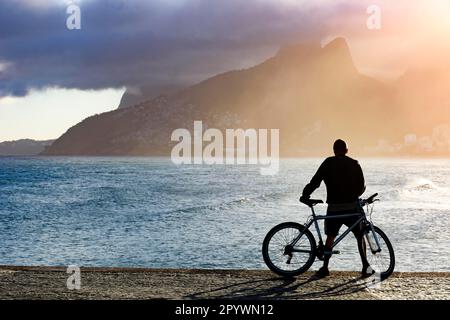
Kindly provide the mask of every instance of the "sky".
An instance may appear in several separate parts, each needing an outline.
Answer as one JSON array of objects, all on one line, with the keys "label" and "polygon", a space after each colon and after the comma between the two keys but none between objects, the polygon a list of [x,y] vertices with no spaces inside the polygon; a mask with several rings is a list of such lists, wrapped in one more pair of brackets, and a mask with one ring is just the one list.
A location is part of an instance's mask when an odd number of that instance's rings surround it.
[{"label": "sky", "polygon": [[[447,60],[450,47],[450,2],[446,0],[346,0],[79,0],[0,0],[0,141],[24,138],[44,139],[57,138],[73,125],[90,115],[117,108],[125,88],[143,85],[189,85],[221,72],[252,66],[275,54],[279,48],[287,44],[305,42],[326,42],[337,36],[344,36],[348,41],[355,64],[361,72],[384,79],[393,79],[409,69],[434,64],[438,67]],[[366,22],[370,15],[366,9],[371,5],[377,5],[381,14],[381,29],[369,29]],[[72,15],[66,11],[75,5],[80,9],[80,29],[67,29],[67,19]]]},{"label": "sky", "polygon": [[115,109],[123,93],[124,89],[83,90],[59,88],[61,89],[49,88],[39,90],[32,90],[26,97],[6,97],[0,100],[0,131],[3,136],[3,140],[16,140],[22,138],[32,138],[36,140],[47,140],[54,139],[82,120],[92,115],[97,114]]}]

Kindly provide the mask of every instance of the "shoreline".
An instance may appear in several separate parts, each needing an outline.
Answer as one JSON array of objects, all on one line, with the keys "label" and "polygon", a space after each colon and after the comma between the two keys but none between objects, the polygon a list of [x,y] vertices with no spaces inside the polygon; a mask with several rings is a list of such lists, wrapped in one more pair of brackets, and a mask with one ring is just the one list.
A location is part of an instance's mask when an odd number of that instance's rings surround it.
[{"label": "shoreline", "polygon": [[125,299],[167,299],[171,300],[212,299],[274,299],[278,300],[321,299],[345,300],[350,299],[362,300],[385,299],[431,299],[450,300],[450,272],[396,272],[387,280],[379,283],[376,278],[361,279],[358,272],[332,271],[331,276],[323,279],[315,279],[311,271],[292,279],[282,278],[267,270],[205,269],[170,269],[103,267],[80,267],[80,290],[69,290],[67,286],[68,278],[72,275],[67,272],[67,267],[49,266],[0,266],[0,299],[12,300],[17,299],[51,300],[98,299],[102,300]]}]

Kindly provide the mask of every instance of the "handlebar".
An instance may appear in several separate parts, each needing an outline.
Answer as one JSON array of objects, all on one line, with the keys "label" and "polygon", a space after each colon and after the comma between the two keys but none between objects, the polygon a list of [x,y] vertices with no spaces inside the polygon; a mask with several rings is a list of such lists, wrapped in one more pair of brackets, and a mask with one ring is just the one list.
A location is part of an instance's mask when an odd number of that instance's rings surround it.
[{"label": "handlebar", "polygon": [[[314,199],[304,198],[303,196],[301,197],[300,197],[299,201],[305,204],[310,207],[314,206],[317,204],[323,203],[323,201],[318,199]],[[360,200],[361,205],[363,206],[367,204],[371,204],[376,201],[378,201],[378,199],[374,199],[378,196],[378,193],[376,193],[364,200]]]},{"label": "handlebar", "polygon": [[312,207],[316,205],[317,204],[323,203],[323,200],[318,199],[314,199],[304,198],[303,196],[301,197],[300,197],[299,201],[305,204],[310,207]]},{"label": "handlebar", "polygon": [[376,193],[374,194],[368,198],[364,200],[362,200],[362,205],[368,204],[372,204],[374,202],[378,200],[379,199],[376,199],[374,198],[378,196],[378,193]]}]

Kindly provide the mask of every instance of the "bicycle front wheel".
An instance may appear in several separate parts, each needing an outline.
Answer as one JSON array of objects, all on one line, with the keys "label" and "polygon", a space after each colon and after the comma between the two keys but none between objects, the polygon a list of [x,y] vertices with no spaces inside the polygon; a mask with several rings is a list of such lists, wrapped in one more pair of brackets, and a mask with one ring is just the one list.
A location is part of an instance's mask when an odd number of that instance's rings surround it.
[{"label": "bicycle front wheel", "polygon": [[[298,275],[308,270],[314,262],[315,258],[316,242],[311,232],[302,225],[292,222],[287,222],[276,226],[268,232],[263,242],[262,251],[264,260],[269,269],[282,276],[289,277]],[[303,234],[296,244],[292,245],[293,241],[303,232]]]},{"label": "bicycle front wheel", "polygon": [[[367,259],[372,268],[375,272],[379,274],[382,280],[386,279],[393,273],[395,265],[395,259],[394,250],[391,243],[386,235],[379,227],[373,226],[373,230],[369,225],[364,231],[364,235],[363,239],[366,249],[366,253]],[[378,241],[378,245],[375,239],[375,236]]]}]

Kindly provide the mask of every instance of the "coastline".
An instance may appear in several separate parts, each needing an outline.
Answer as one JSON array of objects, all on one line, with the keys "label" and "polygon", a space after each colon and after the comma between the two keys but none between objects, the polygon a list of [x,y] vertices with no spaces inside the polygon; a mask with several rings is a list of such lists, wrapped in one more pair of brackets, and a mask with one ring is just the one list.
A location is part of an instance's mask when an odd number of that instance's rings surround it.
[{"label": "coastline", "polygon": [[0,266],[0,299],[7,300],[21,299],[48,300],[98,299],[103,300],[142,299],[263,299],[291,300],[306,299],[334,300],[413,299],[421,300],[430,299],[450,300],[450,272],[396,272],[388,279],[380,283],[374,279],[361,279],[357,272],[332,271],[331,277],[317,280],[312,277],[313,272],[308,272],[294,279],[283,279],[269,271],[259,270],[175,269],[114,268],[81,267],[81,286],[79,290],[68,290],[67,281],[71,274],[66,273],[66,267],[35,266]]}]

